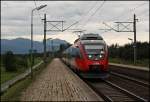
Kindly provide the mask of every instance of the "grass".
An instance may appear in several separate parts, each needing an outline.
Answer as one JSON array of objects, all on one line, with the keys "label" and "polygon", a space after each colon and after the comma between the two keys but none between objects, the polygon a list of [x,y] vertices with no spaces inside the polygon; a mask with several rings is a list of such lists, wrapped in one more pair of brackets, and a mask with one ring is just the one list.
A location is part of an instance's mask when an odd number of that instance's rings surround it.
[{"label": "grass", "polygon": [[3,69],[5,68],[1,68],[1,79],[0,84],[1,84],[7,81],[20,74],[21,72],[16,71],[18,72],[7,72]]},{"label": "grass", "polygon": [[[40,75],[41,71],[42,73],[43,67],[44,69],[47,65],[48,64],[45,65],[44,63],[40,65],[38,69],[37,67],[36,71],[35,69],[33,74],[34,76],[32,80],[30,77],[31,76],[26,77],[24,80],[20,81],[7,90],[4,94],[1,95],[1,101],[20,101],[20,97],[21,97],[23,91],[33,82],[34,82],[37,76]],[[51,60],[52,59],[49,59],[49,63]]]},{"label": "grass", "polygon": [[147,59],[137,60],[136,65],[135,65],[133,61],[121,59],[119,58],[109,58],[109,62],[115,63],[124,64],[132,65],[145,67],[149,67],[149,59]]},{"label": "grass", "polygon": [[[34,64],[35,65],[41,61],[42,59],[40,57],[37,57],[36,59],[35,57]],[[28,61],[28,66],[31,66],[31,63],[29,58]]]},{"label": "grass", "polygon": [[30,77],[27,77],[26,79],[19,82],[15,85],[8,89],[7,92],[4,93],[1,97],[1,101],[15,101],[19,100],[21,94],[19,92],[23,91],[32,81]]},{"label": "grass", "polygon": [[[26,68],[18,68],[18,70],[13,72],[6,72],[4,67],[2,65],[0,69],[1,71],[1,76],[0,74],[1,78],[0,83],[1,84],[9,80],[10,80],[16,76],[22,73],[26,70],[28,69]],[[35,61],[34,65],[35,65],[41,61],[41,57],[40,59],[39,57],[35,59]],[[29,64],[28,66],[30,66]]]}]

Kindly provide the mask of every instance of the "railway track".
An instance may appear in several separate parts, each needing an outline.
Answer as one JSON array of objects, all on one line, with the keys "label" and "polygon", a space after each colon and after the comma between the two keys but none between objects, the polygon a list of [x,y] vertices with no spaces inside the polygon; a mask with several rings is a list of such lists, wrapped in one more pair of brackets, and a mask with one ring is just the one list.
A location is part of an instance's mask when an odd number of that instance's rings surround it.
[{"label": "railway track", "polygon": [[107,80],[103,80],[103,81],[99,79],[93,81],[93,79],[89,80],[90,79],[86,80],[84,79],[85,82],[96,92],[101,96],[105,99],[104,100],[109,102],[116,101],[140,101],[145,102],[149,101],[149,84],[146,82],[141,81],[137,79],[133,78],[123,75],[116,73],[111,72],[110,74],[111,74],[109,79]]},{"label": "railway track", "polygon": [[[81,77],[95,92],[104,98],[104,100],[108,102],[119,101],[140,101],[145,102],[149,101],[149,84],[140,80],[123,75],[116,73],[111,72],[110,74],[110,78],[106,80],[94,79],[83,79],[79,74],[79,77]],[[68,67],[70,67],[69,65]]]},{"label": "railway track", "polygon": [[142,98],[143,100],[148,101],[149,99],[149,84],[133,78],[126,76],[116,73],[111,73],[110,78],[107,80],[110,82],[117,85],[122,88],[123,88],[127,90],[133,94],[135,94],[137,96]]},{"label": "railway track", "polygon": [[142,67],[140,71],[140,69],[132,68],[127,68],[129,67],[125,68],[127,67],[117,66],[109,65],[109,68],[111,72],[119,73],[119,74],[134,78],[135,79],[137,79],[143,82],[147,82],[148,84],[149,80],[149,71],[145,70],[142,70]]},{"label": "railway track", "polygon": [[118,86],[118,85],[111,83],[113,82],[107,81],[93,81],[95,82],[87,80],[85,82],[98,94],[103,97],[105,101],[109,102],[118,101],[122,102],[123,101],[137,101],[144,102],[148,101],[144,99],[143,98],[136,95],[125,89]]},{"label": "railway track", "polygon": [[123,74],[121,74],[114,72],[110,72],[111,75],[118,76],[118,77],[126,79],[134,82],[141,85],[146,86],[144,87],[149,87],[150,86],[149,82],[136,78],[131,77]]}]

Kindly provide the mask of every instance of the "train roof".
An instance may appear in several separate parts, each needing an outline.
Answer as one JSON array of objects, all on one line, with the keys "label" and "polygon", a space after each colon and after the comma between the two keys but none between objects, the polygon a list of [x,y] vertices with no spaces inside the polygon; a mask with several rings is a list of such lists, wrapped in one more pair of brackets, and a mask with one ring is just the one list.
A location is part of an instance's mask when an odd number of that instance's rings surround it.
[{"label": "train roof", "polygon": [[82,40],[103,40],[103,38],[98,34],[88,33],[90,34],[84,34],[79,38]]},{"label": "train roof", "polygon": [[98,34],[88,33],[90,34],[84,34],[81,36],[79,37],[81,38],[76,39],[74,42],[75,45],[79,40],[82,44],[105,44],[105,42],[102,37]]}]

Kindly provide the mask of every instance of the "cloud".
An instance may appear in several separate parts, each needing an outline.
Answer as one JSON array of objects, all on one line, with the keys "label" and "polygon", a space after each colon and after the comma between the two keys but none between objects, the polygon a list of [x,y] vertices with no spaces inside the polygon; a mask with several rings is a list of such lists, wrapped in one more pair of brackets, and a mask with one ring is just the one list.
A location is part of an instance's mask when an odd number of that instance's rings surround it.
[{"label": "cloud", "polygon": [[[132,34],[124,33],[109,32],[102,34],[100,33],[104,32],[99,30],[101,28],[108,28],[101,23],[104,22],[108,22],[106,23],[110,25],[114,25],[114,23],[112,22],[119,21],[131,21],[133,20],[133,16],[134,12],[136,14],[138,19],[139,19],[139,22],[137,22],[137,39],[141,40],[142,41],[148,41],[149,35],[149,6],[147,1],[105,1],[105,3],[103,6],[95,15],[91,16],[103,1],[36,1],[37,6],[47,4],[48,6],[44,8],[39,11],[40,15],[40,18],[37,10],[34,13],[34,34],[35,40],[39,40],[38,41],[43,39],[43,22],[39,19],[43,18],[44,13],[48,14],[47,15],[47,20],[63,20],[67,21],[64,24],[64,28],[66,28],[75,22],[81,19],[81,21],[75,26],[71,27],[71,29],[76,27],[87,30],[86,31],[86,33],[92,32],[93,33],[98,33],[102,35],[106,40],[109,44],[117,42],[118,43],[123,44],[130,41],[123,39],[127,39],[127,37],[132,37]],[[30,38],[30,30],[31,10],[36,7],[35,6],[34,1],[1,1],[1,30],[2,38],[9,38],[21,37]],[[68,41],[72,43],[77,36],[72,33],[67,31],[68,32],[47,32],[48,36],[48,37],[61,38]],[[130,18],[130,20],[127,19]],[[88,18],[91,17],[90,19]]]}]

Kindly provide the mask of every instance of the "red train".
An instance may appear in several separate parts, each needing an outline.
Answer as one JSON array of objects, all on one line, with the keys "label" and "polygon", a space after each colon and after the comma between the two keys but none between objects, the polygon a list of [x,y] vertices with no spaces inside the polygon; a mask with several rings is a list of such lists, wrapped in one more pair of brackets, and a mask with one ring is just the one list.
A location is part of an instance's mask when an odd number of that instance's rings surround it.
[{"label": "red train", "polygon": [[66,63],[78,73],[85,78],[100,78],[104,79],[108,77],[109,76],[108,63],[108,49],[107,45],[101,36],[97,34],[83,34],[82,36],[74,41],[74,44],[63,52],[63,56],[62,60]]}]

